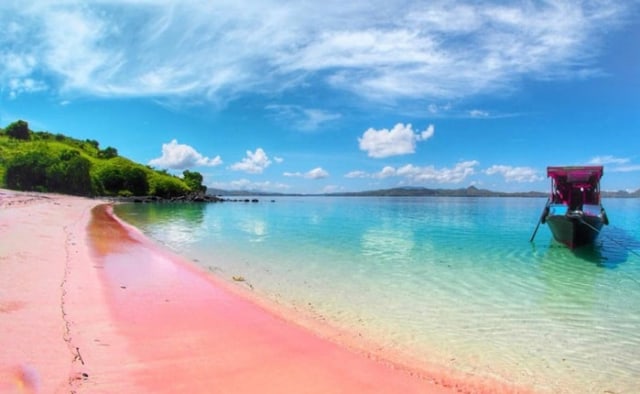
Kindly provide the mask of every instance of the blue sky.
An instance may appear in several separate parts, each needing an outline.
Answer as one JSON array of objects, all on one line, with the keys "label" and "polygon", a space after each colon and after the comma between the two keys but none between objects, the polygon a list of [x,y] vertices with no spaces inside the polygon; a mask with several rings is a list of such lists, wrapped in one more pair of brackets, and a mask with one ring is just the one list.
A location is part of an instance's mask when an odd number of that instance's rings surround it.
[{"label": "blue sky", "polygon": [[547,190],[546,165],[604,164],[604,190],[640,189],[640,1],[352,1],[221,1],[99,0],[21,1],[5,0],[0,3],[0,125],[20,119],[29,121],[31,128],[100,141],[102,147],[115,146],[122,156],[179,174],[185,169],[201,171],[208,186],[227,189],[252,189],[297,193],[355,191],[402,186],[444,188],[477,187],[508,191]]}]

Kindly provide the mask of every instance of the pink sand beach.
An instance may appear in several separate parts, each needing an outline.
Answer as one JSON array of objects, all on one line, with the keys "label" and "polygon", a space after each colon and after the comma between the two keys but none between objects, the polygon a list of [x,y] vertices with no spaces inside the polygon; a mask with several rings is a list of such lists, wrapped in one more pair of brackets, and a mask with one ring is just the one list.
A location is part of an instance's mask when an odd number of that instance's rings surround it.
[{"label": "pink sand beach", "polygon": [[457,376],[439,368],[407,365],[389,355],[382,355],[330,339],[320,326],[313,330],[296,323],[296,319],[247,296],[236,286],[213,276],[152,242],[135,229],[114,217],[110,206],[103,201],[74,197],[0,190],[0,393],[419,393],[510,392],[519,391],[487,380]]}]

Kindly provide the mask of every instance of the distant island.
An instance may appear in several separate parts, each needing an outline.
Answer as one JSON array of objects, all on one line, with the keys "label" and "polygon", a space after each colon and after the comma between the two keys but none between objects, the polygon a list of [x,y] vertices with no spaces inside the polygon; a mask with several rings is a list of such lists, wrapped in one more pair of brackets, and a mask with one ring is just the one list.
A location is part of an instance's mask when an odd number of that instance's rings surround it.
[{"label": "distant island", "polygon": [[[532,198],[547,197],[549,194],[545,192],[534,191],[520,192],[501,192],[484,189],[480,189],[474,186],[470,186],[466,188],[448,189],[433,189],[421,187],[402,187],[355,192],[325,193],[315,194],[275,193],[262,191],[232,190],[226,190],[209,188],[206,193],[221,196],[263,196],[267,197],[282,196],[325,196],[348,197],[517,197]],[[603,191],[602,196],[606,198],[636,198],[640,197],[640,188],[634,192],[630,193],[626,191]]]}]

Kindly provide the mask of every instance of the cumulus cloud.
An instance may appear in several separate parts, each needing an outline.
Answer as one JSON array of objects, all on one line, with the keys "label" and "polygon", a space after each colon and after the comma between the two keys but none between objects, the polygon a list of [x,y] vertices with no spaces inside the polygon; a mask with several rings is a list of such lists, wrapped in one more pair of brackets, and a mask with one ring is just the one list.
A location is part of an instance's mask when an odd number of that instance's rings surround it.
[{"label": "cumulus cloud", "polygon": [[[244,94],[290,90],[310,86],[348,91],[368,99],[425,98],[458,98],[514,88],[522,78],[559,79],[599,74],[595,64],[605,34],[619,27],[635,2],[592,1],[562,2],[480,2],[464,0],[455,3],[372,0],[345,5],[343,1],[297,2],[284,4],[275,0],[248,0],[233,2],[104,0],[96,2],[66,0],[62,3],[45,0],[33,0],[27,5],[14,1],[0,1],[0,26],[4,27],[0,41],[0,88],[7,92],[9,80],[31,78],[37,86],[47,86],[53,91],[112,97],[166,97],[192,95],[200,99],[229,100]],[[310,127],[327,122],[326,113],[309,113]]]},{"label": "cumulus cloud", "polygon": [[453,168],[436,168],[433,166],[428,166],[424,167],[414,166],[410,164],[396,169],[396,174],[407,178],[414,182],[426,182],[449,183],[460,183],[465,180],[468,176],[475,174],[475,168],[479,163],[474,160],[470,161],[465,161],[457,163]]},{"label": "cumulus cloud", "polygon": [[517,183],[534,182],[545,179],[539,175],[538,171],[529,167],[518,167],[503,165],[494,165],[483,171],[486,175],[502,175],[506,182],[519,182]]},{"label": "cumulus cloud", "polygon": [[165,168],[180,170],[198,166],[216,166],[223,163],[219,155],[214,158],[209,158],[202,155],[189,145],[183,144],[179,144],[177,140],[174,139],[170,142],[162,145],[162,156],[158,158],[150,160],[149,165]]},{"label": "cumulus cloud", "polygon": [[433,166],[416,166],[412,164],[408,164],[398,168],[390,166],[386,166],[378,172],[374,173],[369,173],[362,171],[352,171],[344,176],[348,178],[367,178],[382,179],[392,177],[400,177],[404,178],[411,184],[435,182],[436,183],[450,183],[454,184],[461,183],[470,176],[476,173],[475,168],[480,162],[472,160],[459,162],[452,168],[442,167],[444,168],[437,168]]},{"label": "cumulus cloud", "polygon": [[369,157],[378,158],[414,153],[417,142],[426,140],[430,138],[434,135],[434,125],[429,125],[423,132],[414,132],[411,124],[397,123],[392,130],[385,129],[377,130],[370,128],[364,132],[361,138],[358,139],[360,149],[367,152]]},{"label": "cumulus cloud", "polygon": [[325,170],[320,167],[317,167],[305,173],[299,172],[287,172],[283,173],[284,176],[289,177],[303,177],[309,179],[321,179],[329,177],[329,173]]},{"label": "cumulus cloud", "polygon": [[379,179],[387,178],[393,176],[395,176],[397,172],[395,168],[390,166],[385,166],[381,171],[375,174],[374,175],[375,178],[381,178]]},{"label": "cumulus cloud", "polygon": [[230,166],[231,170],[242,171],[249,173],[256,174],[261,173],[272,163],[268,156],[262,148],[257,148],[255,152],[246,151],[246,157],[240,161]]},{"label": "cumulus cloud", "polygon": [[318,167],[308,171],[305,175],[305,177],[311,179],[320,179],[327,178],[330,174],[325,170],[320,167]]}]

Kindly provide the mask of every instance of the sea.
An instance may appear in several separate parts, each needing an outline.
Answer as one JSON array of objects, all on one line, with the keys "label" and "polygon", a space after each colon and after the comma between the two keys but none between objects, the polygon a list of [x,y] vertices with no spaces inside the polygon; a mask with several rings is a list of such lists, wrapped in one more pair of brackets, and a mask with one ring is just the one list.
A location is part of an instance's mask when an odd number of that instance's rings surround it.
[{"label": "sea", "polygon": [[123,204],[115,206],[116,214],[152,239],[227,281],[234,277],[264,299],[291,307],[336,327],[361,335],[384,349],[406,355],[426,365],[438,365],[466,376],[485,377],[546,393],[640,393],[640,199],[609,199],[603,201],[611,224],[603,228],[595,244],[572,251],[553,240],[548,225],[542,224],[530,243],[546,199],[537,198],[399,197],[277,197],[260,197],[258,202]]}]

